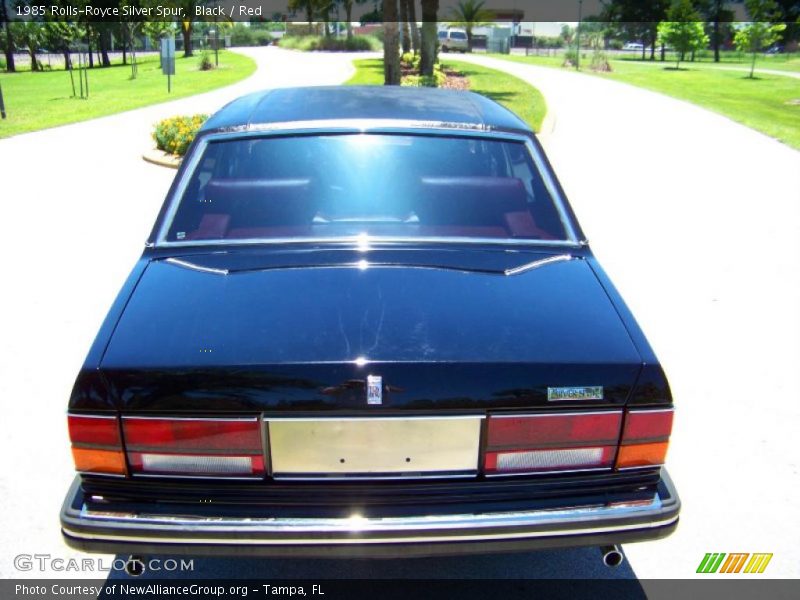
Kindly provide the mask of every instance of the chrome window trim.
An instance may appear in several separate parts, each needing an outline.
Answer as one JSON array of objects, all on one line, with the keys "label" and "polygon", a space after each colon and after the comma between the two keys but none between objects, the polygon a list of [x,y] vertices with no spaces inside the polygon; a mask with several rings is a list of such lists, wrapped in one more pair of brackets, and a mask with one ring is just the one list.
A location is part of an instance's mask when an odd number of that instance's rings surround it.
[{"label": "chrome window trim", "polygon": [[357,134],[399,134],[448,137],[454,136],[475,137],[501,141],[511,141],[524,144],[552,199],[567,237],[562,240],[546,240],[511,238],[453,237],[413,237],[369,236],[370,243],[403,243],[484,244],[526,246],[562,246],[578,248],[585,245],[587,241],[578,239],[574,225],[566,209],[566,202],[542,157],[529,135],[493,129],[483,125],[405,120],[357,119],[353,120],[336,120],[302,121],[253,125],[202,135],[192,153],[191,158],[182,171],[177,185],[167,199],[167,208],[153,244],[148,247],[163,248],[179,247],[230,246],[335,243],[357,243],[364,238],[357,236],[333,237],[305,237],[236,239],[167,241],[167,236],[189,181],[205,153],[208,144],[214,141],[244,139],[252,137]]}]

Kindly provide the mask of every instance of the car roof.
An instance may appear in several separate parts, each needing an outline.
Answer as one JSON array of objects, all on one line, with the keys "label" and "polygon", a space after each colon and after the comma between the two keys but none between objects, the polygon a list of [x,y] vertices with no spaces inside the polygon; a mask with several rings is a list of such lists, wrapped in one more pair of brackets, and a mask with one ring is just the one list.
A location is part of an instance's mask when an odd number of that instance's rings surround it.
[{"label": "car roof", "polygon": [[209,118],[201,129],[202,133],[259,128],[265,126],[296,122],[321,122],[367,120],[417,122],[483,129],[495,129],[530,134],[532,129],[512,112],[492,100],[474,92],[433,88],[398,86],[323,86],[313,87],[281,88],[253,93],[234,100]]}]

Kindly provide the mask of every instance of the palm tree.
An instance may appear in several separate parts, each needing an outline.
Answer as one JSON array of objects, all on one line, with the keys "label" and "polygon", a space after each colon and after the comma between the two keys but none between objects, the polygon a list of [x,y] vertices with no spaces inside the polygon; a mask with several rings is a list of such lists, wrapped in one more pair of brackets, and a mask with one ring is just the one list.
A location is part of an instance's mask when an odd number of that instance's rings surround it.
[{"label": "palm tree", "polygon": [[382,6],[383,10],[384,26],[384,85],[400,85],[401,76],[400,71],[399,40],[398,15],[398,7],[397,0],[383,0]]},{"label": "palm tree", "polygon": [[489,20],[493,17],[493,13],[483,8],[485,3],[484,0],[460,0],[456,8],[451,11],[452,16],[458,24],[464,26],[466,31],[468,46],[468,51],[472,52],[473,40],[473,27],[481,25],[484,22]]},{"label": "palm tree", "polygon": [[420,53],[420,75],[427,76],[433,76],[434,64],[436,60],[437,44],[437,15],[439,7],[439,0],[421,0],[422,31]]}]

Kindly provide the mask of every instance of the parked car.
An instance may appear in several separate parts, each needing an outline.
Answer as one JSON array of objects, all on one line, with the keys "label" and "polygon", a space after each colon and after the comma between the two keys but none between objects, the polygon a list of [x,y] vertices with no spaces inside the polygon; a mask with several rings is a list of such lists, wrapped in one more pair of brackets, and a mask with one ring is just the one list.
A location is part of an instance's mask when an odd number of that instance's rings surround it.
[{"label": "parked car", "polygon": [[457,51],[464,53],[469,50],[468,43],[468,38],[466,32],[462,30],[457,30],[449,29],[445,31],[439,31],[438,36],[440,46],[442,52]]},{"label": "parked car", "polygon": [[623,45],[622,50],[625,51],[634,51],[641,52],[643,49],[643,44],[634,42],[630,42]]},{"label": "parked car", "polygon": [[571,546],[600,546],[609,565],[623,560],[615,544],[660,538],[676,529],[680,503],[664,465],[674,408],[667,379],[646,338],[592,252],[533,131],[513,113],[479,94],[449,90],[397,87],[316,87],[259,92],[236,100],[208,119],[187,153],[140,257],[102,326],[72,389],[67,417],[77,475],[60,512],[63,535],[70,547],[112,554],[251,554],[281,556],[408,556],[473,553]]}]

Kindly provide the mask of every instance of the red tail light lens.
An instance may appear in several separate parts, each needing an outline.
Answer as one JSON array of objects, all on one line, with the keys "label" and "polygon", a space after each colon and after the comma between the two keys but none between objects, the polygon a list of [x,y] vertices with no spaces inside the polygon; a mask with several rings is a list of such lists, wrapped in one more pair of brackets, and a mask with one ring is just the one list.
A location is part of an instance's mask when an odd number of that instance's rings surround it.
[{"label": "red tail light lens", "polygon": [[265,467],[261,437],[261,427],[257,418],[237,419],[211,419],[123,417],[123,433],[132,471],[137,474],[225,477],[259,477],[265,475]]},{"label": "red tail light lens", "polygon": [[488,475],[508,473],[567,471],[606,468],[612,467],[622,422],[622,411],[602,411],[604,412],[529,415],[493,415],[488,418],[487,441],[484,464],[485,471]]},{"label": "red tail light lens", "polygon": [[124,476],[127,472],[121,441],[119,427],[119,422],[117,416],[97,415],[86,415],[68,414],[68,427],[70,439],[72,443],[72,452],[76,470],[83,473],[92,474]]},{"label": "red tail light lens", "polygon": [[644,410],[629,411],[626,416],[620,450],[617,459],[616,468],[623,469],[659,466],[664,463],[668,446],[668,440],[671,433],[674,414],[674,409]]}]

